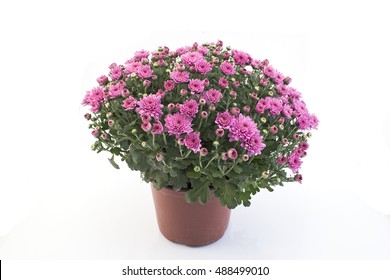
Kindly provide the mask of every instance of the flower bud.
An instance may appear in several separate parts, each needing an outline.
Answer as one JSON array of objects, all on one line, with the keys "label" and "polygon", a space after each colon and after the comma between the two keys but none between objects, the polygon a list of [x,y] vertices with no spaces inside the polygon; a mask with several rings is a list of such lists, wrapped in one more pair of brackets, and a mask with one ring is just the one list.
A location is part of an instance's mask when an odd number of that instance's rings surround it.
[{"label": "flower bud", "polygon": [[262,132],[264,135],[268,135],[268,130],[264,129],[263,128]]},{"label": "flower bud", "polygon": [[195,166],[194,169],[195,172],[200,172],[201,168],[199,166]]},{"label": "flower bud", "polygon": [[232,148],[230,150],[229,148],[228,154],[228,158],[232,159],[236,159],[238,157],[238,153],[236,149]]},{"label": "flower bud", "polygon": [[199,101],[200,106],[201,105],[205,105],[206,104],[206,100],[203,98],[202,97]]},{"label": "flower bud", "polygon": [[273,91],[269,91],[268,94],[269,96],[273,96],[274,95]]},{"label": "flower bud", "polygon": [[217,128],[219,129],[216,129],[215,133],[217,136],[218,137],[222,137],[224,134],[224,130],[221,128]]},{"label": "flower bud", "polygon": [[208,152],[207,148],[201,148],[200,150],[200,154],[201,156],[205,156],[209,153]]},{"label": "flower bud", "polygon": [[164,160],[164,155],[160,153],[157,153],[156,155],[156,159],[159,163],[160,162]]},{"label": "flower bud", "polygon": [[250,112],[250,106],[247,105],[243,107],[243,110],[246,112]]},{"label": "flower bud", "polygon": [[167,107],[169,111],[171,111],[175,109],[175,105],[173,103],[169,103]]},{"label": "flower bud", "polygon": [[107,138],[107,134],[106,133],[102,133],[101,136],[102,139],[106,140]]},{"label": "flower bud", "polygon": [[134,135],[138,134],[137,133],[137,129],[133,128],[135,129],[132,129],[131,133]]},{"label": "flower bud", "polygon": [[92,135],[96,138],[98,138],[100,134],[99,130],[96,129],[92,131]]},{"label": "flower bud", "polygon": [[238,116],[240,113],[240,109],[236,107],[234,107],[231,109],[231,113],[235,116]]},{"label": "flower bud", "polygon": [[180,94],[184,96],[188,94],[188,91],[185,89],[181,89]]},{"label": "flower bud", "polygon": [[266,121],[267,121],[265,117],[261,117],[260,120],[262,123],[266,123]]},{"label": "flower bud", "polygon": [[171,71],[168,67],[165,71],[166,73],[170,73]]},{"label": "flower bud", "polygon": [[236,98],[237,94],[235,91],[230,91],[230,93],[229,93],[231,97]]},{"label": "flower bud", "polygon": [[115,126],[113,125],[115,124],[114,120],[110,120],[112,119],[108,120],[107,124],[108,124],[109,127]]},{"label": "flower bud", "polygon": [[151,81],[147,80],[145,80],[144,79],[143,84],[145,87],[149,87],[151,85]]},{"label": "flower bud", "polygon": [[215,105],[211,104],[209,106],[209,110],[211,111],[215,111],[216,107],[215,109]]},{"label": "flower bud", "polygon": [[91,114],[90,113],[86,113],[84,116],[84,117],[86,120],[90,120],[91,118]]},{"label": "flower bud", "polygon": [[261,64],[263,67],[268,66],[269,62],[269,61],[270,60],[266,59],[262,61]]},{"label": "flower bud", "polygon": [[299,139],[299,135],[298,134],[294,134],[293,137],[294,140],[298,140]]},{"label": "flower bud", "polygon": [[291,78],[287,76],[288,77],[285,77],[283,81],[285,85],[286,84],[287,85],[291,83],[292,79]]},{"label": "flower bud", "polygon": [[277,134],[278,130],[278,128],[274,125],[270,127],[269,131],[273,134]]},{"label": "flower bud", "polygon": [[214,147],[218,147],[219,146],[219,142],[218,141],[214,141],[213,144]]},{"label": "flower bud", "polygon": [[201,113],[201,117],[204,119],[208,117],[208,113],[206,111],[202,111]]},{"label": "flower bud", "polygon": [[130,74],[131,79],[132,78],[134,78],[138,75],[137,74],[133,72],[133,73]]},{"label": "flower bud", "polygon": [[280,124],[279,127],[280,130],[284,130],[284,125],[282,124]]},{"label": "flower bud", "polygon": [[242,160],[244,161],[248,161],[249,159],[249,155],[245,154],[242,156]]},{"label": "flower bud", "polygon": [[178,141],[179,146],[180,145],[184,145],[184,138],[179,138]]},{"label": "flower bud", "polygon": [[269,171],[264,171],[262,174],[262,178],[266,179],[267,178],[269,177]]},{"label": "flower bud", "polygon": [[147,145],[147,144],[144,140],[142,143],[141,141],[141,145],[144,149]]},{"label": "flower bud", "polygon": [[226,161],[228,158],[228,154],[225,152],[224,151],[221,155],[221,159],[224,161]]}]

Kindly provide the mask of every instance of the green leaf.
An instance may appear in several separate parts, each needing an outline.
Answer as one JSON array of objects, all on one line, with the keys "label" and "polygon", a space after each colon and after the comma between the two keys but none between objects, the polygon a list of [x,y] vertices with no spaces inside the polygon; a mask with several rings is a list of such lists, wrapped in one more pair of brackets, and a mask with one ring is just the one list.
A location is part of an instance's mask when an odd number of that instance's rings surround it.
[{"label": "green leaf", "polygon": [[233,169],[235,172],[239,174],[242,173],[243,169],[241,166],[237,165],[235,165]]},{"label": "green leaf", "polygon": [[173,187],[173,189],[177,191],[184,188],[187,188],[187,182],[188,180],[186,176],[181,172],[179,172],[176,177],[171,177],[171,178],[168,183],[169,183],[169,185]]},{"label": "green leaf", "polygon": [[135,165],[136,169],[142,172],[146,171],[149,167],[149,163],[148,159],[144,153],[138,150],[132,149],[130,152],[131,156],[132,155]]},{"label": "green leaf", "polygon": [[163,172],[163,171],[155,169],[151,172],[150,173],[150,180],[151,178],[154,182],[155,180],[155,184],[157,188],[158,189],[162,189],[160,188],[168,186],[168,175]]},{"label": "green leaf", "polygon": [[190,178],[195,179],[199,179],[201,177],[201,173],[200,172],[196,172],[191,170],[192,171],[188,171],[187,173],[187,177]]},{"label": "green leaf", "polygon": [[210,201],[210,189],[208,181],[206,182],[202,182],[199,180],[194,180],[192,181],[191,182],[191,186],[192,188],[186,192],[185,197],[187,202],[192,203],[196,202],[199,198],[199,203],[205,204],[209,199]]},{"label": "green leaf", "polygon": [[220,198],[222,204],[227,206],[232,209],[236,207],[238,204],[236,198],[237,190],[235,186],[234,185],[223,180],[215,180],[213,183],[216,188],[215,192],[216,196]]},{"label": "green leaf", "polygon": [[116,162],[114,160],[114,155],[110,158],[108,158],[108,159],[112,166],[116,169],[120,169],[120,168]]},{"label": "green leaf", "polygon": [[120,156],[120,148],[119,147],[115,147],[109,150],[111,151],[109,152],[113,153],[113,154],[118,156],[119,154]]}]

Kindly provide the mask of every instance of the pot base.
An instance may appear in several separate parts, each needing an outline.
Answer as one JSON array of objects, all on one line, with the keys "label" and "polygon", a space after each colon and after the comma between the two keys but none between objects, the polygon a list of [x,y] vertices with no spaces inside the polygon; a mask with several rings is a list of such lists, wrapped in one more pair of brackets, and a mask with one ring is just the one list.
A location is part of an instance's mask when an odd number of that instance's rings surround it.
[{"label": "pot base", "polygon": [[166,187],[158,190],[152,185],[152,191],[156,212],[156,216],[160,231],[165,238],[173,242],[182,244],[193,247],[208,245],[220,239],[224,234],[229,222],[230,214],[230,209],[221,205],[219,201],[212,192],[210,201],[205,204],[200,204],[197,200],[194,204],[190,204],[185,201],[185,191],[175,191],[171,188]]}]

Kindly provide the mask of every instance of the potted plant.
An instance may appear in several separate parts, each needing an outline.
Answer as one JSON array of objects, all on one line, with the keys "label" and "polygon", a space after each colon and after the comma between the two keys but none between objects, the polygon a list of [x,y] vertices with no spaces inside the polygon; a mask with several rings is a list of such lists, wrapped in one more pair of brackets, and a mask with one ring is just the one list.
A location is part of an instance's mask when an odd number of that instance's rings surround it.
[{"label": "potted plant", "polygon": [[107,151],[113,155],[108,159],[115,168],[120,168],[113,158],[118,157],[133,170],[140,171],[143,180],[152,184],[153,194],[159,226],[164,236],[173,241],[194,246],[208,244],[218,239],[223,235],[229,220],[230,210],[239,205],[249,206],[251,197],[262,189],[272,191],[274,186],[293,181],[303,182],[299,169],[309,147],[307,140],[310,136],[309,129],[317,129],[318,121],[316,116],[309,113],[300,93],[290,86],[291,78],[285,76],[270,65],[268,60],[255,60],[245,52],[226,47],[220,41],[209,44],[196,44],[173,51],[165,47],[159,47],[155,52],[139,51],[122,65],[110,64],[108,76],[103,75],[97,79],[98,86],[87,92],[82,103],[90,106],[91,113],[84,114],[96,140],[91,149],[98,152]]}]

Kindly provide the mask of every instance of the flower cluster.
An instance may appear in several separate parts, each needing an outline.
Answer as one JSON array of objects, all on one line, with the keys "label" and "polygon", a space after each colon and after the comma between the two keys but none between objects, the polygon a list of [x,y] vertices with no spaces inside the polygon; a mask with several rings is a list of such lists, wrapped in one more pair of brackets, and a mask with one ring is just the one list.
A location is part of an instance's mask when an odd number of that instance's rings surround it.
[{"label": "flower cluster", "polygon": [[249,205],[251,196],[263,188],[272,191],[273,186],[293,181],[302,182],[302,176],[299,172],[303,157],[307,154],[310,129],[317,129],[318,118],[309,112],[299,91],[290,86],[291,78],[282,74],[270,65],[268,60],[254,60],[248,53],[223,46],[222,41],[208,44],[198,44],[173,50],[161,46],[155,52],[139,51],[122,65],[114,63],[109,66],[109,74],[101,76],[97,79],[98,86],[87,92],[82,103],[90,106],[91,113],[86,114],[92,134],[97,139],[92,148],[99,152],[105,150],[113,154],[109,161],[118,168],[113,156],[119,156],[131,169],[140,171],[144,180],[154,182],[156,187],[171,186],[177,190],[187,188],[187,200],[192,203],[198,199],[204,204],[209,198],[211,187],[224,205],[233,208],[240,204]]}]

